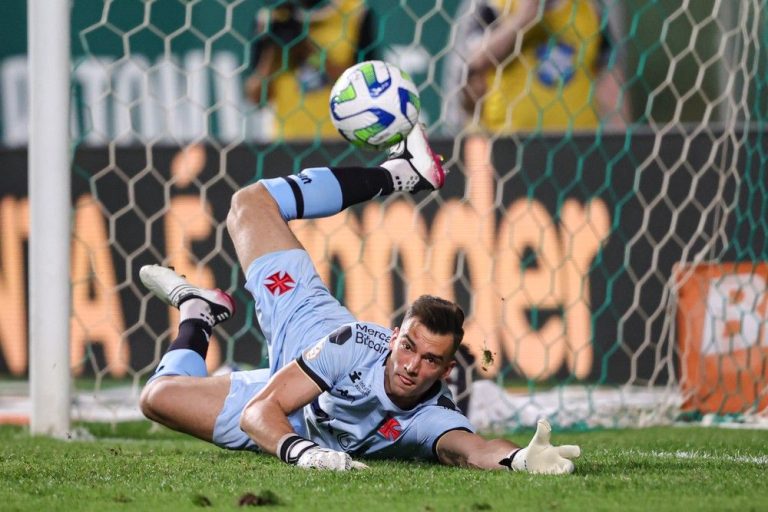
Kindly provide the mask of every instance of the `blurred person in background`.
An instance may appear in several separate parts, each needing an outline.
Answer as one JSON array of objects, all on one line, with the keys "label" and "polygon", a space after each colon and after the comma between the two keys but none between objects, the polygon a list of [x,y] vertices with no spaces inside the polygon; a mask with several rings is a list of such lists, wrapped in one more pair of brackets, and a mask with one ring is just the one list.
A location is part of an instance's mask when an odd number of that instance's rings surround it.
[{"label": "blurred person in background", "polygon": [[376,26],[372,13],[361,0],[285,0],[277,5],[259,9],[255,21],[255,35],[252,46],[251,63],[252,71],[245,84],[246,97],[257,106],[272,106],[275,117],[274,135],[277,140],[308,140],[340,137],[330,120],[328,102],[331,87],[344,70],[355,63],[374,58],[373,48],[375,41]]},{"label": "blurred person in background", "polygon": [[600,9],[592,0],[465,0],[457,14],[455,55],[447,67],[446,87],[459,87],[445,95],[450,98],[444,108],[446,125],[454,131],[467,127],[500,134],[522,131],[554,131],[595,129],[604,116],[603,109],[613,110],[613,124],[623,116],[614,114],[621,109],[620,87],[614,58],[610,85],[602,88],[598,83],[601,64],[613,49],[602,35]]}]

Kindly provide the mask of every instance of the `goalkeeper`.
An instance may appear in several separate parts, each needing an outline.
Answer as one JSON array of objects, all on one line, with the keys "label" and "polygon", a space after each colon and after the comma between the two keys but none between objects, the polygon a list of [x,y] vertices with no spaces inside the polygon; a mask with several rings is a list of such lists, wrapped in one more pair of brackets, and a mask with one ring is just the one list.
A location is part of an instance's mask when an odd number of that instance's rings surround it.
[{"label": "goalkeeper", "polygon": [[451,465],[557,474],[573,472],[578,446],[553,447],[549,442],[550,426],[541,420],[531,443],[523,449],[503,439],[487,440],[475,433],[467,418],[457,410],[444,380],[456,364],[453,357],[462,340],[464,315],[456,304],[433,296],[421,296],[409,307],[400,326],[391,329],[357,320],[333,298],[318,276],[309,257],[286,224],[291,219],[330,216],[354,204],[399,191],[412,193],[440,189],[446,176],[439,159],[431,152],[422,127],[417,126],[404,142],[393,148],[389,159],[377,168],[311,168],[295,176],[263,180],[234,194],[226,224],[246,277],[246,287],[254,298],[257,317],[268,344],[270,368],[208,377],[204,360],[213,326],[231,317],[235,303],[226,292],[197,288],[168,268],[152,265],[141,268],[140,279],[157,296],[180,310],[179,331],[141,395],[141,407],[146,417],[224,448],[262,451],[301,467],[336,470],[346,470],[366,467],[352,458],[428,459]]}]

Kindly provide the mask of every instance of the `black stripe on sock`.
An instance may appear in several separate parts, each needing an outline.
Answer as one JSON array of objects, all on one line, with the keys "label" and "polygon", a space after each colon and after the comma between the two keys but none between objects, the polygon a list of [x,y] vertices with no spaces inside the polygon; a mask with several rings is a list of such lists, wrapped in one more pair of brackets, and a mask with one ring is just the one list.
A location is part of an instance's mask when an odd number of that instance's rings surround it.
[{"label": "black stripe on sock", "polygon": [[180,349],[187,349],[192,350],[199,354],[204,360],[206,356],[209,344],[208,339],[212,331],[211,326],[202,320],[196,319],[183,320],[179,326],[179,331],[177,336],[168,349],[168,351]]},{"label": "black stripe on sock", "polygon": [[304,215],[304,201],[302,192],[298,184],[295,180],[290,177],[283,177],[288,183],[294,195],[296,204],[297,219],[302,219]]}]

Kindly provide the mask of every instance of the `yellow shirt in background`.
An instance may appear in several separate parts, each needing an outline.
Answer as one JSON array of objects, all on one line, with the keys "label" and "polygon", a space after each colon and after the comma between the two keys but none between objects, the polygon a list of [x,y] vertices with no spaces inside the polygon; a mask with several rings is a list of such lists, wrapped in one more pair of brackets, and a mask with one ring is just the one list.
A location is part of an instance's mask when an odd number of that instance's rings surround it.
[{"label": "yellow shirt in background", "polygon": [[325,79],[319,71],[324,69],[321,57],[323,51],[328,63],[334,63],[345,68],[355,63],[360,35],[360,29],[365,10],[364,2],[357,0],[339,0],[327,16],[310,22],[308,35],[317,50],[315,61],[311,59],[303,66],[296,69],[284,69],[277,71],[273,86],[273,104],[276,120],[276,138],[281,139],[292,139],[341,138],[337,131],[330,121],[329,100],[330,91],[333,85],[333,80]]},{"label": "yellow shirt in background", "polygon": [[[483,106],[482,121],[485,128],[496,133],[508,133],[518,131],[536,131],[596,128],[599,123],[593,100],[594,71],[598,60],[601,38],[598,12],[591,0],[545,0],[543,19],[526,33],[520,54],[512,57],[499,73],[494,69],[488,72],[488,91]],[[494,0],[500,17],[514,12],[518,0]]]}]

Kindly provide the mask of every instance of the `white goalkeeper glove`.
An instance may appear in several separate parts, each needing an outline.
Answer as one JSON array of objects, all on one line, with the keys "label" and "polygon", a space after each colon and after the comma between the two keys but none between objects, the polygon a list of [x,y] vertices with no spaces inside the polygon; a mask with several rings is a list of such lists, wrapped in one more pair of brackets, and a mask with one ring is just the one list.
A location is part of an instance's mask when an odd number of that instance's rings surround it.
[{"label": "white goalkeeper glove", "polygon": [[299,458],[296,465],[303,468],[319,469],[328,470],[341,471],[361,469],[367,469],[367,466],[361,462],[355,461],[346,453],[316,446],[305,451]]},{"label": "white goalkeeper glove", "polygon": [[552,446],[550,442],[551,432],[551,426],[546,420],[542,419],[538,421],[536,432],[527,447],[514,450],[500,463],[515,471],[526,471],[531,473],[559,475],[573,472],[575,467],[571,459],[580,457],[580,446],[572,445]]},{"label": "white goalkeeper glove", "polygon": [[363,469],[368,469],[367,465],[353,460],[350,455],[344,452],[321,447],[315,443],[292,433],[284,435],[278,443],[276,453],[283,461],[303,468],[340,471]]}]

